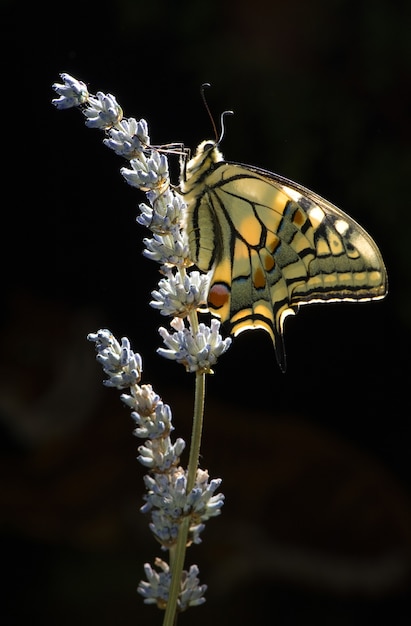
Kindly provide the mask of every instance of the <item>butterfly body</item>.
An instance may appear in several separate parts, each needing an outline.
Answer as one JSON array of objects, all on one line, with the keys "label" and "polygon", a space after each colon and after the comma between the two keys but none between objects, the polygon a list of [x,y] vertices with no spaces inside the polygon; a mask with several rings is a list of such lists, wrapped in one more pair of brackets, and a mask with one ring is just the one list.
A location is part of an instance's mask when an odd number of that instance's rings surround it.
[{"label": "butterfly body", "polygon": [[300,305],[318,302],[367,301],[384,297],[387,291],[387,278],[383,260],[376,244],[363,228],[338,208],[308,189],[276,174],[248,165],[226,162],[214,142],[207,141],[200,144],[194,157],[186,165],[181,176],[181,188],[188,206],[187,228],[191,259],[200,270],[212,272],[208,300],[209,310],[229,324],[234,336],[249,328],[261,328],[269,333],[273,341],[279,366],[285,371],[285,355],[283,339],[284,321],[288,315],[295,314]]}]

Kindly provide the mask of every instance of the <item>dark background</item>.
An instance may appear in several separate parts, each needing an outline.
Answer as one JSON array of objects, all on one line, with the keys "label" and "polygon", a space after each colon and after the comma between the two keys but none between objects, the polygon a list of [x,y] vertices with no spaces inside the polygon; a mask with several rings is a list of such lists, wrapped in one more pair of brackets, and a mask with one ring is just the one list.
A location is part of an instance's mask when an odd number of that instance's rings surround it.
[{"label": "dark background", "polygon": [[60,112],[51,107],[52,86],[63,70],[88,83],[91,91],[113,92],[128,116],[147,118],[153,143],[180,141],[192,147],[213,132],[198,92],[202,82],[211,82],[208,99],[217,121],[222,110],[233,109],[222,148],[226,158],[277,171],[326,196],[364,225],[378,242],[388,269],[391,293],[382,303],[306,307],[286,325],[287,374],[279,372],[268,336],[261,331],[240,336],[209,378],[202,462],[212,477],[222,476],[226,503],[221,517],[208,523],[201,546],[188,550],[188,565],[196,561],[208,590],[206,604],[183,615],[180,624],[271,623],[280,626],[311,624],[408,624],[411,558],[409,359],[411,319],[409,189],[411,159],[410,132],[411,4],[386,0],[244,1],[177,2],[128,0],[90,4],[23,4],[3,1],[0,6],[2,99],[2,281],[0,385],[1,479],[0,485],[1,559],[7,584],[0,608],[0,622],[8,626],[35,623],[55,625],[162,623],[158,609],[145,606],[135,592],[145,562],[161,555],[141,514],[143,470],[135,460],[139,441],[131,436],[133,425],[115,390],[104,390],[87,333],[107,326],[119,337],[127,335],[144,358],[145,377],[173,408],[176,436],[189,437],[194,377],[156,355],[159,325],[166,321],[147,305],[158,278],[157,267],[141,256],[144,232],[134,221],[143,196],[125,184],[118,171],[123,162],[101,145],[102,133],[85,128],[79,111]]}]

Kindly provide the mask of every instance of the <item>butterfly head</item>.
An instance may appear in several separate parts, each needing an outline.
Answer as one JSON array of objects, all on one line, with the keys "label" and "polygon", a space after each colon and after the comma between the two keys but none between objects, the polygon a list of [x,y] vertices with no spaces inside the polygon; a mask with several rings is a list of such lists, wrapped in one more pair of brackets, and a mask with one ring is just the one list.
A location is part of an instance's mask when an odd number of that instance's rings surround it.
[{"label": "butterfly head", "polygon": [[193,158],[187,163],[187,173],[190,175],[194,174],[199,171],[206,171],[216,163],[223,160],[223,156],[218,147],[218,143],[212,140],[205,140],[200,143]]},{"label": "butterfly head", "polygon": [[223,156],[218,147],[218,142],[211,140],[205,140],[199,144],[194,156],[186,163],[182,169],[181,180],[181,189],[183,193],[189,193],[197,184],[201,182],[206,175],[213,169],[216,163],[223,161]]},{"label": "butterfly head", "polygon": [[219,137],[217,133],[215,124],[204,96],[204,87],[209,86],[206,82],[202,87],[202,95],[206,108],[209,113],[216,136],[216,140],[205,140],[199,144],[195,153],[194,157],[184,163],[181,172],[180,180],[181,184],[181,189],[183,193],[188,193],[198,185],[202,183],[207,174],[213,171],[216,164],[224,161],[223,156],[219,148],[225,133],[224,119],[226,115],[234,114],[232,111],[224,111],[221,116],[221,131]]}]

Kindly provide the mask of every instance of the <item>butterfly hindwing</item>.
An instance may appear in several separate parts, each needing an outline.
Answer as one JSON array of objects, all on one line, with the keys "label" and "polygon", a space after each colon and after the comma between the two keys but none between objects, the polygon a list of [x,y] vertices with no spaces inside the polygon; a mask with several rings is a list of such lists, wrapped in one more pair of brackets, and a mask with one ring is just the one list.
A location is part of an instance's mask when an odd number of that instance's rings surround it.
[{"label": "butterfly hindwing", "polygon": [[353,220],[333,205],[316,194],[293,182],[264,170],[235,163],[224,162],[216,147],[206,142],[201,144],[195,157],[189,162],[182,188],[187,197],[189,242],[192,261],[203,271],[212,271],[208,301],[210,311],[229,324],[234,335],[251,328],[262,328],[271,335],[279,364],[285,370],[285,353],[283,343],[284,319],[297,311],[300,305],[316,302],[377,299],[384,296],[387,289],[385,268],[379,250],[369,235]]}]

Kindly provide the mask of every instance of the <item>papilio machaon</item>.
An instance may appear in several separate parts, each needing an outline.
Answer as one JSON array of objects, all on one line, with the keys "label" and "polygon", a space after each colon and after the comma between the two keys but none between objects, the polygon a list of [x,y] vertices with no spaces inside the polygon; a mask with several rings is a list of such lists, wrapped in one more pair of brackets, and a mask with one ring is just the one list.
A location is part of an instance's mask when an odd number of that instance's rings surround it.
[{"label": "papilio machaon", "polygon": [[208,310],[229,324],[231,333],[236,335],[247,329],[260,328],[268,332],[273,340],[278,363],[284,372],[286,365],[283,337],[285,317],[297,312],[301,304],[343,301],[366,301],[383,298],[387,292],[387,275],[379,249],[367,232],[340,209],[310,190],[281,176],[253,166],[224,161],[216,141],[204,141],[198,147],[195,155],[183,166],[180,186],[188,207],[187,226],[191,259],[200,270],[212,272],[208,300]]}]

